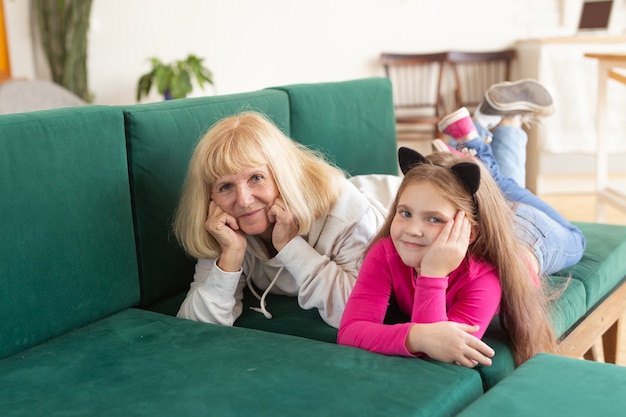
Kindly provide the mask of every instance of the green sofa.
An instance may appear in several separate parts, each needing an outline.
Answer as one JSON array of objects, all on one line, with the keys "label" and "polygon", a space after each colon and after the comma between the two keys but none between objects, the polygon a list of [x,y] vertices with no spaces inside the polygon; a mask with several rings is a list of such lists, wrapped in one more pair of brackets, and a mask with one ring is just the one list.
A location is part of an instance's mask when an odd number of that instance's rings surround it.
[{"label": "green sofa", "polygon": [[[247,109],[264,112],[289,136],[324,153],[351,175],[370,173],[397,174],[395,126],[390,81],[382,77],[342,82],[283,86],[247,93],[126,106],[88,106],[0,116],[0,297],[0,408],[4,416],[57,416],[288,415],[449,416],[457,414],[513,371],[508,338],[495,319],[485,338],[498,350],[493,366],[473,370],[429,360],[385,356],[335,344],[336,330],[326,325],[315,311],[300,310],[294,298],[275,296],[268,297],[274,319],[268,320],[248,308],[232,328],[174,318],[192,278],[195,261],[184,254],[170,233],[170,224],[192,149],[203,133],[219,118]],[[600,308],[621,294],[626,268],[626,227],[581,224],[590,244],[582,262],[562,275],[573,275],[562,297],[555,301],[555,324],[564,337],[576,331]],[[555,283],[567,279],[555,275]]]},{"label": "green sofa", "polygon": [[524,417],[547,416],[586,417],[592,416],[613,417],[622,417],[626,408],[626,369],[615,365],[574,359],[546,354],[538,354],[520,366],[515,372],[508,376],[496,386],[460,413],[459,417]]}]

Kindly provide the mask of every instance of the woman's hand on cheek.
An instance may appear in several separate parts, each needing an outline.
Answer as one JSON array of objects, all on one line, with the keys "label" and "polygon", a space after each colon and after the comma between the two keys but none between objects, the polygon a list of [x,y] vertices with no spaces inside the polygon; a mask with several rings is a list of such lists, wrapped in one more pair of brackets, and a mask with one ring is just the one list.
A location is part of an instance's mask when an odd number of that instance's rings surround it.
[{"label": "woman's hand on cheek", "polygon": [[277,197],[268,211],[268,217],[270,222],[274,223],[272,235],[272,243],[275,249],[280,252],[284,246],[298,234],[298,222],[287,208],[283,198]]},{"label": "woman's hand on cheek", "polygon": [[206,230],[214,237],[219,244],[222,250],[218,264],[222,270],[232,272],[237,271],[241,268],[247,247],[246,235],[241,231],[235,217],[222,210],[214,201],[210,201],[208,215],[205,225]]},{"label": "woman's hand on cheek", "polygon": [[459,266],[467,253],[470,241],[471,225],[468,219],[466,219],[463,212],[459,211],[456,215],[454,221],[447,222],[423,258],[421,265],[420,273],[425,276],[434,277],[440,277],[447,276]]}]

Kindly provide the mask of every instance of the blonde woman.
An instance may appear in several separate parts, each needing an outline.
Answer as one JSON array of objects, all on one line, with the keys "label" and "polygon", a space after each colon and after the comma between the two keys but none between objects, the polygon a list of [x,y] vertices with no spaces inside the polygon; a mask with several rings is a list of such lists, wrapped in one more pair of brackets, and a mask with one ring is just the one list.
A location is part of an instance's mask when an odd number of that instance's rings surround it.
[{"label": "blonde woman", "polygon": [[198,143],[192,156],[174,224],[175,235],[188,253],[197,259],[194,281],[178,313],[182,318],[231,326],[242,312],[243,291],[246,286],[261,300],[258,311],[271,318],[264,299],[269,292],[296,297],[302,309],[317,309],[323,320],[337,328],[347,300],[356,280],[363,252],[381,225],[401,178],[393,176],[369,176],[348,180],[342,171],[328,163],[322,156],[290,139],[265,117],[255,112],[246,112],[218,121]]}]

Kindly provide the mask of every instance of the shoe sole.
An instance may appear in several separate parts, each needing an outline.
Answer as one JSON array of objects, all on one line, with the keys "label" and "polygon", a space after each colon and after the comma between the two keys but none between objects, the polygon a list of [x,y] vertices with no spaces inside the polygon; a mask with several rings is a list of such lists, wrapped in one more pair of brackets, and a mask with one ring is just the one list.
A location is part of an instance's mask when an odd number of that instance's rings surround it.
[{"label": "shoe sole", "polygon": [[537,116],[549,116],[554,112],[554,108],[551,95],[541,84],[534,80],[530,79],[525,79],[513,82],[501,82],[489,88],[485,95],[485,101],[479,110],[484,114],[497,115],[508,115],[526,113],[533,113]]},{"label": "shoe sole", "polygon": [[451,113],[442,118],[438,123],[438,128],[442,133],[450,125],[466,117],[470,117],[469,111],[464,107],[462,107]]}]

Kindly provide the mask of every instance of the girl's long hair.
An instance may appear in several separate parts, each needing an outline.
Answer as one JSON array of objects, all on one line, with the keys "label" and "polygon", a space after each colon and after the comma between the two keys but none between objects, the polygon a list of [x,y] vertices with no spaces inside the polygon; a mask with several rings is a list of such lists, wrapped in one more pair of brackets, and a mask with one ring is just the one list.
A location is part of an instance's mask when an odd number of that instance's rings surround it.
[{"label": "girl's long hair", "polygon": [[327,213],[340,194],[342,185],[340,180],[345,178],[343,171],[327,162],[323,155],[294,141],[281,132],[268,118],[256,112],[243,112],[236,115],[224,118],[213,125],[197,144],[191,158],[181,196],[174,218],[173,229],[175,235],[187,253],[196,258],[213,258],[219,256],[221,249],[218,243],[205,229],[212,187],[215,181],[223,176],[236,174],[248,168],[267,164],[281,196],[298,221],[300,236],[308,233],[314,221]]},{"label": "girl's long hair", "polygon": [[[468,254],[471,258],[490,263],[496,267],[502,289],[502,296],[499,315],[503,326],[508,330],[513,344],[515,365],[518,366],[539,352],[555,353],[556,349],[556,341],[548,310],[548,298],[543,287],[537,287],[530,261],[524,255],[532,253],[524,248],[516,238],[514,227],[514,208],[506,199],[486,168],[476,158],[460,157],[451,153],[435,152],[426,157],[431,163],[420,164],[407,172],[398,190],[396,197],[382,228],[373,240],[368,249],[379,239],[390,235],[391,224],[396,213],[400,196],[408,185],[418,182],[429,182],[449,201],[465,213],[475,231],[475,238],[468,248]],[[474,162],[479,166],[481,175],[480,186],[475,195],[476,205],[470,194],[449,167],[460,162]]]}]

